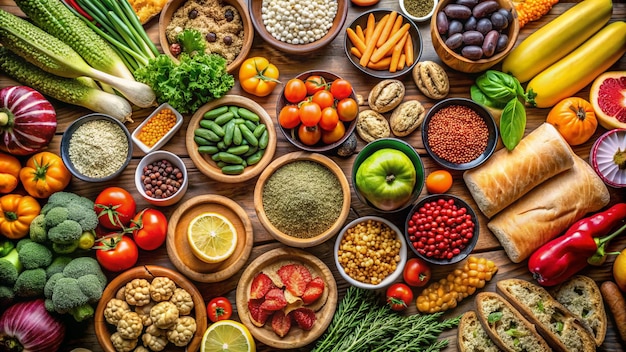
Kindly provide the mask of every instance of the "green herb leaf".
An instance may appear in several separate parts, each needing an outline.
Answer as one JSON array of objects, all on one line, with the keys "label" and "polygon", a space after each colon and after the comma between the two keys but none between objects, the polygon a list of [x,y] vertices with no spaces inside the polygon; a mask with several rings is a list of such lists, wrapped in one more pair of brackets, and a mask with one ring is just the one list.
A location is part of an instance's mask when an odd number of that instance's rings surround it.
[{"label": "green herb leaf", "polygon": [[562,332],[564,327],[564,323],[561,321],[557,321],[556,326],[557,332],[560,333]]},{"label": "green herb leaf", "polygon": [[502,112],[500,123],[500,132],[503,143],[508,150],[513,150],[521,140],[524,134],[526,123],[526,112],[524,106],[517,98],[513,98],[507,103]]},{"label": "green herb leaf", "polygon": [[190,55],[197,53],[203,53],[205,49],[206,45],[200,31],[193,29],[185,29],[177,36],[177,40],[181,45],[183,52],[187,53]]},{"label": "green herb leaf", "polygon": [[497,312],[493,312],[488,315],[488,322],[489,324],[493,324],[499,321],[500,321],[503,316],[503,313],[498,311]]},{"label": "green herb leaf", "polygon": [[540,301],[537,302],[537,308],[540,312],[544,312],[545,311],[543,303],[544,302],[540,300]]},{"label": "green herb leaf", "polygon": [[527,335],[523,332],[515,328],[512,328],[505,331],[506,334],[513,337],[520,337],[525,336]]},{"label": "green herb leaf", "polygon": [[476,84],[475,84],[470,87],[470,95],[472,100],[480,104],[497,109],[502,109],[506,104],[496,102],[488,98],[480,89]]},{"label": "green herb leaf", "polygon": [[518,96],[518,89],[521,88],[519,81],[512,76],[495,70],[489,70],[478,77],[475,82],[477,86],[488,99],[498,104],[505,104]]}]

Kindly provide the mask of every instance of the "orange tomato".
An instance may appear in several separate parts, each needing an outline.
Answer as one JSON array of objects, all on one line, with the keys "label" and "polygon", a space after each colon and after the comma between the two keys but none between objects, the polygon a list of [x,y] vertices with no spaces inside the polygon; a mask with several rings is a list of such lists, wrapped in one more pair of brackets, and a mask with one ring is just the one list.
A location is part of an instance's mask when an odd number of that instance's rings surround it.
[{"label": "orange tomato", "polygon": [[264,57],[253,57],[245,60],[240,67],[239,72],[239,81],[242,88],[245,91],[256,96],[263,97],[270,94],[278,83],[279,70]]},{"label": "orange tomato", "polygon": [[614,261],[612,270],[613,272],[613,276],[614,280],[622,292],[626,293],[626,247],[620,253]]},{"label": "orange tomato", "polygon": [[296,105],[285,105],[281,110],[279,114],[278,120],[280,125],[284,128],[289,129],[297,127],[300,123],[299,110]]},{"label": "orange tomato", "polygon": [[342,138],[345,134],[346,131],[343,123],[340,122],[336,124],[335,128],[329,131],[323,130],[322,133],[322,139],[323,143],[327,144],[331,144],[336,142]]},{"label": "orange tomato", "polygon": [[330,91],[326,90],[319,90],[311,97],[312,101],[318,104],[320,107],[322,109],[333,106],[334,102],[334,97],[332,93]]},{"label": "orange tomato", "polygon": [[0,230],[3,235],[10,239],[20,239],[26,237],[29,232],[30,225],[34,218],[40,213],[41,207],[36,199],[28,195],[24,196],[17,194],[8,194],[0,197]]},{"label": "orange tomato", "polygon": [[378,0],[351,0],[351,1],[354,5],[361,6],[371,6],[376,4],[380,1]]},{"label": "orange tomato", "polygon": [[9,193],[13,191],[17,186],[19,182],[19,173],[21,169],[21,164],[19,160],[14,156],[9,154],[0,153],[0,193]]},{"label": "orange tomato", "polygon": [[25,166],[20,171],[20,180],[28,194],[36,198],[47,198],[54,193],[65,189],[71,181],[72,175],[64,164],[60,156],[50,152],[40,152],[30,157],[27,161]]},{"label": "orange tomato", "polygon": [[438,194],[447,192],[451,187],[453,182],[452,175],[448,171],[444,170],[438,170],[430,173],[427,177],[425,183],[427,190],[430,194]]},{"label": "orange tomato", "polygon": [[338,101],[336,107],[339,117],[340,121],[348,122],[354,120],[358,115],[359,111],[359,107],[357,102],[352,98],[345,98]]},{"label": "orange tomato", "polygon": [[321,130],[317,125],[311,126],[306,126],[302,123],[298,129],[298,138],[303,144],[311,146],[314,145],[320,141],[322,135]]},{"label": "orange tomato", "polygon": [[571,97],[562,100],[551,109],[547,117],[546,121],[554,126],[569,144],[573,146],[582,144],[589,140],[596,130],[598,123],[593,107],[589,102],[584,99],[577,97]]},{"label": "orange tomato", "polygon": [[321,118],[319,122],[319,126],[322,130],[329,131],[333,130],[337,125],[339,121],[339,117],[335,108],[331,107],[326,107],[322,109]]}]

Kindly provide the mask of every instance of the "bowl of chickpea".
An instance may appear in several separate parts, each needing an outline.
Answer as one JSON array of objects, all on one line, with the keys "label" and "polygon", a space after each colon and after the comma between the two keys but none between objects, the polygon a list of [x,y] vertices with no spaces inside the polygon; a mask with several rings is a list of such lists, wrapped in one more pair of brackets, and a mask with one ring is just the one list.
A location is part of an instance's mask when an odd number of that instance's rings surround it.
[{"label": "bowl of chickpea", "polygon": [[334,248],[334,257],[336,266],[342,278],[352,285],[364,289],[379,289],[388,286],[394,282],[401,276],[408,257],[406,242],[402,232],[391,222],[385,218],[374,216],[365,216],[354,220],[347,224],[338,235]]}]

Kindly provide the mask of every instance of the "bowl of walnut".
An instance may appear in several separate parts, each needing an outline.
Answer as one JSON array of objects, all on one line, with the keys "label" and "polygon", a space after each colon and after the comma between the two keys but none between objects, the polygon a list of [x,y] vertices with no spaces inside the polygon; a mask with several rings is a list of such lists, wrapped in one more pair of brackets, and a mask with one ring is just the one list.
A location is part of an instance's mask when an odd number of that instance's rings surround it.
[{"label": "bowl of walnut", "polygon": [[139,345],[150,351],[193,351],[198,350],[207,324],[206,307],[202,296],[196,287],[182,275],[172,270],[160,266],[146,265],[130,269],[119,275],[107,285],[95,311],[95,330],[98,341],[104,351],[111,352],[135,350]]}]

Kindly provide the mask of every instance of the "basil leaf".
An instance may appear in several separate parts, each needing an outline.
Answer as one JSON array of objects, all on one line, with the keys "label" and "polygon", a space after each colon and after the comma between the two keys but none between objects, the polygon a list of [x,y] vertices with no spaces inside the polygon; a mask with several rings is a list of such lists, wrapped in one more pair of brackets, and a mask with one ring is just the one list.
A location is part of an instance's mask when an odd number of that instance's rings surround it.
[{"label": "basil leaf", "polygon": [[495,70],[489,70],[477,78],[475,83],[480,90],[491,100],[501,104],[505,104],[518,95],[518,86],[514,77]]},{"label": "basil leaf", "polygon": [[521,140],[524,134],[526,123],[526,112],[523,104],[516,98],[509,101],[503,109],[500,121],[500,132],[503,143],[509,151],[514,149]]},{"label": "basil leaf", "polygon": [[491,324],[500,321],[503,316],[503,313],[501,312],[493,312],[488,315],[488,323]]},{"label": "basil leaf", "polygon": [[475,84],[470,87],[470,95],[472,100],[482,105],[490,107],[497,109],[502,109],[507,104],[500,103],[492,100],[487,97],[480,89],[476,84]]}]

